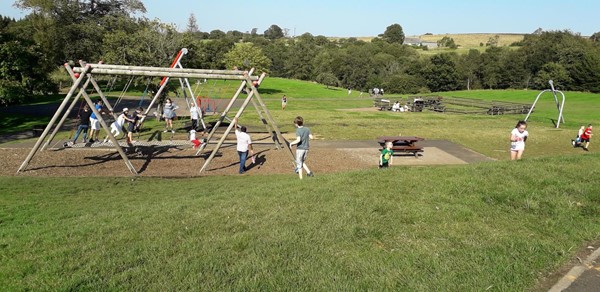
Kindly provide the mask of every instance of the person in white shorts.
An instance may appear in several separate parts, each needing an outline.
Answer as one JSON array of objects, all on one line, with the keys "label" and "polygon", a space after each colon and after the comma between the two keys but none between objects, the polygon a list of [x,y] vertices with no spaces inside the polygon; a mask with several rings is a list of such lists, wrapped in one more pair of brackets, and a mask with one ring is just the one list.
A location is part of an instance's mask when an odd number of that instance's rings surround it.
[{"label": "person in white shorts", "polygon": [[510,150],[511,156],[511,160],[517,160],[521,159],[523,153],[525,148],[525,143],[528,137],[527,124],[525,121],[519,121],[515,127],[511,132],[510,138],[511,144]]}]

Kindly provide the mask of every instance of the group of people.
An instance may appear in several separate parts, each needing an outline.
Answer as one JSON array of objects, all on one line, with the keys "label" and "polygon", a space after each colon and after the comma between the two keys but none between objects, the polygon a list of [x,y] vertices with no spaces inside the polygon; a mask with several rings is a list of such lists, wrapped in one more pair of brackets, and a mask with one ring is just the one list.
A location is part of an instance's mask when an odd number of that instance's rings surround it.
[{"label": "group of people", "polygon": [[392,106],[391,110],[394,112],[408,112],[409,110],[409,108],[407,104],[406,103],[403,107],[398,100]]},{"label": "group of people", "polygon": [[[85,105],[79,115],[79,124],[72,142],[75,145],[81,134],[83,134],[83,141],[91,143],[98,142],[98,138],[101,126],[98,118],[88,105]],[[110,126],[111,130],[110,131],[115,137],[120,135],[123,133],[123,129],[125,122],[129,122],[127,129],[127,143],[132,143],[133,139],[132,133],[136,132],[139,128],[143,110],[141,107],[135,110],[135,112],[129,115],[129,108],[124,108],[122,112]],[[102,100],[97,100],[94,106],[97,112],[104,115]],[[107,135],[103,142],[108,142],[108,136]],[[88,130],[90,139],[88,141]]]},{"label": "group of people", "polygon": [[[528,137],[527,124],[525,121],[519,121],[513,130],[511,131],[510,138],[511,145],[510,150],[511,156],[511,160],[516,160],[521,159],[525,148],[525,143]],[[588,151],[588,149],[592,135],[592,131],[593,127],[589,123],[587,127],[581,126],[575,139],[571,140],[573,147],[582,147],[584,151]]]},{"label": "group of people", "polygon": [[[510,135],[510,156],[511,160],[517,160],[521,159],[525,149],[525,144],[529,135],[527,128],[527,121],[519,121],[511,132]],[[579,129],[577,137],[572,142],[573,147],[581,147],[587,152],[592,134],[593,126],[589,123],[587,127],[583,126]],[[386,168],[392,164],[393,160],[392,142],[387,142],[379,155],[379,168]]]},{"label": "group of people", "polygon": [[588,149],[592,133],[593,126],[589,123],[587,127],[583,126],[581,126],[578,132],[576,139],[572,140],[572,143],[573,147],[582,147],[584,151],[588,151]]},{"label": "group of people", "polygon": [[[305,163],[307,158],[310,146],[310,140],[314,138],[309,128],[304,126],[304,120],[301,116],[297,116],[294,120],[294,124],[296,128],[296,139],[288,144],[291,147],[296,145],[295,170],[301,180],[303,177],[303,170],[306,171],[306,175],[310,177],[315,176]],[[237,147],[236,147],[240,162],[239,165],[239,174],[243,174],[247,171],[246,162],[249,156],[253,163],[256,163],[255,156],[253,150],[251,137],[247,133],[247,127],[238,125],[238,119],[234,118],[233,122],[234,124],[237,143]]]}]

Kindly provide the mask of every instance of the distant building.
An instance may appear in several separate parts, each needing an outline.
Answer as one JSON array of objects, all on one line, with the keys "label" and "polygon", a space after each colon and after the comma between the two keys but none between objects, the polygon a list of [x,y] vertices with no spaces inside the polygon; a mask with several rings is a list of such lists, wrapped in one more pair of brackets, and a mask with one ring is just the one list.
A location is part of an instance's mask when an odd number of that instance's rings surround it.
[{"label": "distant building", "polygon": [[421,40],[420,38],[416,38],[406,37],[403,44],[415,46],[420,46],[422,41]]},{"label": "distant building", "polygon": [[406,37],[403,44],[407,45],[416,46],[425,46],[429,49],[439,48],[437,42],[431,42],[423,41],[419,38],[410,37]]}]

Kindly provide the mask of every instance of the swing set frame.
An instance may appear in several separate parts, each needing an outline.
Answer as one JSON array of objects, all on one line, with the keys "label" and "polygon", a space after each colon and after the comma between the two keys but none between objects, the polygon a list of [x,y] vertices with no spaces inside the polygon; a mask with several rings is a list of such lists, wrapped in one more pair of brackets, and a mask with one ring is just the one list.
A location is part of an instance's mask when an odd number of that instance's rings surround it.
[{"label": "swing set frame", "polygon": [[[182,79],[181,83],[186,85],[193,97],[193,93],[187,78],[209,79],[240,80],[240,86],[226,107],[217,120],[214,126],[196,154],[197,157],[205,148],[224,119],[228,119],[227,114],[231,109],[244,88],[249,92],[242,105],[235,114],[235,118],[239,118],[250,103],[254,105],[261,120],[267,128],[277,149],[281,149],[282,144],[286,149],[294,165],[295,158],[287,142],[282,135],[273,118],[270,114],[257,89],[266,76],[265,72],[260,76],[253,76],[254,68],[248,72],[236,70],[189,69],[183,68],[179,62],[182,57],[188,50],[183,48],[169,68],[157,67],[131,66],[102,64],[90,64],[80,61],[80,67],[72,67],[69,63],[63,64],[73,80],[73,84],[54,115],[17,171],[17,173],[24,171],[37,152],[46,148],[51,142],[78,100],[82,95],[90,108],[94,112],[106,134],[132,174],[139,175],[138,171],[133,166],[102,116],[95,107],[90,97],[85,90],[91,84],[112,114],[115,119],[113,109],[95,80],[93,75],[114,75],[162,77],[161,86],[154,96],[144,114],[146,116],[164,89],[170,78],[178,78]],[[199,175],[204,172],[218,151],[233,128],[234,124],[230,124],[200,170]],[[64,112],[62,119],[57,123],[58,117]],[[72,102],[65,113],[64,111],[70,101]],[[196,105],[196,98],[191,99]],[[76,98],[72,98],[77,90]],[[53,133],[49,134],[54,126]],[[42,146],[47,137],[46,143]]]}]

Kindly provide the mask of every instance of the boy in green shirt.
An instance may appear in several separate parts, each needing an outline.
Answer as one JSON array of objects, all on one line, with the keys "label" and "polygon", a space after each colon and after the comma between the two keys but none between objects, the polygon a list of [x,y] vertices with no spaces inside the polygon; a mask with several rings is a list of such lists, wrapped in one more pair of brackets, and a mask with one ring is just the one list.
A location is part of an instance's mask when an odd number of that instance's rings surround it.
[{"label": "boy in green shirt", "polygon": [[393,146],[392,142],[387,142],[385,143],[385,147],[381,152],[381,153],[379,157],[379,167],[382,168],[386,168],[391,165],[393,164],[393,157],[394,151],[393,153],[392,146]]}]

